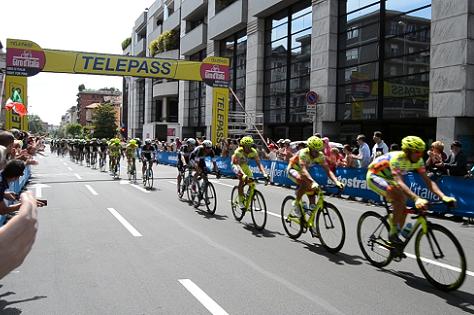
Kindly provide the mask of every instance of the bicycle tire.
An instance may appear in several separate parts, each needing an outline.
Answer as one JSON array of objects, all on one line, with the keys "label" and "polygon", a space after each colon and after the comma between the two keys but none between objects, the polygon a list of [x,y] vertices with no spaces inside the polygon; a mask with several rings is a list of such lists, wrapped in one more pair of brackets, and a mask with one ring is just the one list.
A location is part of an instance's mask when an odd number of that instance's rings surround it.
[{"label": "bicycle tire", "polygon": [[292,203],[296,198],[292,196],[288,196],[282,201],[281,212],[281,218],[284,229],[288,236],[293,239],[296,239],[300,237],[303,231],[303,227],[301,223],[302,217],[301,218],[302,212],[299,217],[295,216]]},{"label": "bicycle tire", "polygon": [[245,211],[241,209],[239,205],[239,201],[238,186],[234,186],[234,187],[231,193],[231,207],[233,215],[236,220],[240,222],[245,215]]},{"label": "bicycle tire", "polygon": [[151,190],[153,187],[153,171],[150,167],[147,171],[147,175],[146,188]]},{"label": "bicycle tire", "polygon": [[181,176],[181,183],[178,185],[177,183],[177,194],[179,199],[182,200],[184,195],[185,189],[186,189],[185,184],[186,178],[183,176]]},{"label": "bicycle tire", "polygon": [[[342,248],[344,244],[345,240],[345,226],[343,218],[337,207],[330,203],[324,202],[323,207],[324,208],[317,212],[316,219],[316,230],[322,245],[327,251],[331,253],[335,253],[339,252]],[[333,229],[340,228],[341,236],[336,234],[340,234]],[[336,218],[340,222],[336,223]],[[332,210],[333,214],[330,214]],[[331,233],[325,233],[331,231]]]},{"label": "bicycle tire", "polygon": [[[390,228],[385,215],[385,217],[374,211],[369,211],[362,214],[358,221],[357,228],[357,237],[359,246],[365,258],[373,265],[380,268],[388,265],[392,259],[391,251],[380,244],[388,244],[388,240]],[[362,228],[365,222],[367,222],[371,216],[374,221],[375,228],[369,228],[366,233]],[[380,260],[376,260],[377,256],[381,258]],[[366,227],[368,223],[365,224]]]},{"label": "bicycle tire", "polygon": [[[421,228],[416,237],[415,244],[415,253],[419,267],[427,280],[436,288],[445,291],[450,291],[458,289],[464,282],[466,275],[466,268],[467,270],[465,254],[461,245],[454,235],[446,228],[438,224],[428,223],[428,232],[426,235]],[[454,255],[457,251],[460,266],[453,266],[452,261],[447,264],[459,270],[452,270],[441,266],[441,264],[447,265],[446,261],[442,259],[442,262],[436,261],[440,259],[434,255],[428,256],[429,251],[421,253],[420,248],[423,237],[425,235],[431,248],[430,248],[433,255],[433,245],[438,245],[438,250],[441,245],[444,247],[444,254]],[[430,272],[432,268],[426,268],[429,266],[438,266],[442,270],[448,272],[458,272],[458,275],[453,279],[455,280],[446,284],[436,280]],[[433,231],[437,231],[447,237],[454,245],[454,251],[446,254],[446,241],[442,242],[438,242],[440,235],[436,236],[434,235]],[[443,279],[452,278],[450,277],[446,277],[443,272]],[[435,254],[440,253],[437,249]]]},{"label": "bicycle tire", "polygon": [[211,182],[207,182],[206,187],[206,189],[204,193],[204,200],[208,213],[212,214],[212,215],[216,213],[217,207],[217,197],[216,193],[215,188]]},{"label": "bicycle tire", "polygon": [[[267,218],[267,210],[265,200],[262,193],[260,191],[256,190],[255,189],[251,204],[251,214],[252,220],[256,229],[259,230],[263,230],[266,224]],[[261,220],[263,221],[259,221],[259,219]]]}]

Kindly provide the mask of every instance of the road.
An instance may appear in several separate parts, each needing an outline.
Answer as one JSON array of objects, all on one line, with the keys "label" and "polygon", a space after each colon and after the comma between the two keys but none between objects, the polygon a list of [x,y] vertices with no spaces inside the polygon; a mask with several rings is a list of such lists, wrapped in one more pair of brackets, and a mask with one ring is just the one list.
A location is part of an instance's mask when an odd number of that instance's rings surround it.
[{"label": "road", "polygon": [[[235,181],[230,179],[215,181],[218,198],[218,209],[214,217],[194,208],[176,198],[175,167],[155,166],[155,190],[148,191],[125,180],[114,180],[107,174],[47,154],[34,169],[30,189],[48,200],[48,206],[39,210],[39,231],[34,247],[24,264],[0,281],[0,314],[288,314],[449,314],[474,313],[474,226],[464,226],[459,223],[437,220],[453,232],[464,247],[470,272],[463,286],[453,294],[437,291],[425,280],[415,260],[408,258],[399,263],[393,262],[384,269],[375,268],[364,260],[357,244],[355,228],[359,216],[369,209],[383,213],[383,209],[337,198],[327,198],[342,211],[346,226],[346,243],[339,254],[329,254],[307,232],[296,242],[286,236],[279,215],[282,200],[291,190],[275,186],[261,186],[270,213],[264,233],[254,230],[249,215],[240,223],[233,218],[229,205],[230,193]],[[409,244],[408,252],[414,253],[413,244]]]}]

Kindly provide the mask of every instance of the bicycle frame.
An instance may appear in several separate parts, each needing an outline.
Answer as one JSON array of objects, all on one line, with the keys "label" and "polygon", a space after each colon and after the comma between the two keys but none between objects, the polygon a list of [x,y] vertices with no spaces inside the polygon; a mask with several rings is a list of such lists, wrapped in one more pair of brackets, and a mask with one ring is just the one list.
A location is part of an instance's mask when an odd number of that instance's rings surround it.
[{"label": "bicycle frame", "polygon": [[245,186],[249,186],[248,195],[246,197],[244,193],[244,202],[245,210],[249,210],[251,202],[255,193],[256,188],[256,184],[255,180],[251,179],[246,183],[244,184],[243,188],[244,190]]}]

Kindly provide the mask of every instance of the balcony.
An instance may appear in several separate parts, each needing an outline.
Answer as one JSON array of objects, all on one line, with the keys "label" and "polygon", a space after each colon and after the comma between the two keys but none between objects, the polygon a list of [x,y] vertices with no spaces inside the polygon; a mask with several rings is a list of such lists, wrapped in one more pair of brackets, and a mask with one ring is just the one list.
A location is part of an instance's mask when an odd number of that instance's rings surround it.
[{"label": "balcony", "polygon": [[143,38],[138,41],[138,43],[137,41],[133,47],[132,55],[135,56],[145,56],[146,50],[145,44],[146,42],[144,38]]},{"label": "balcony", "polygon": [[180,46],[181,48],[181,54],[186,55],[190,55],[195,53],[203,49],[207,46],[207,25],[201,24],[196,27],[181,38]]},{"label": "balcony", "polygon": [[149,8],[148,12],[148,16],[154,16],[163,5],[163,1],[161,0],[155,0],[151,6]]},{"label": "balcony", "polygon": [[179,51],[178,49],[174,49],[174,50],[165,51],[160,53],[158,53],[153,57],[157,58],[174,59],[179,59]]},{"label": "balcony", "polygon": [[240,111],[229,111],[228,133],[231,135],[240,136],[248,134],[258,134],[257,129],[261,134],[263,131],[263,123],[264,119],[263,113],[247,113]]},{"label": "balcony", "polygon": [[162,33],[162,29],[161,25],[158,26],[154,29],[156,30],[154,30],[148,34],[147,35],[147,46],[149,46],[150,42],[156,39]]},{"label": "balcony", "polygon": [[147,20],[147,12],[143,12],[135,22],[134,30],[137,34],[138,33],[146,26]]},{"label": "balcony", "polygon": [[178,81],[170,81],[172,82],[167,82],[157,83],[153,85],[153,97],[175,96],[179,95],[178,94]]},{"label": "balcony", "polygon": [[238,0],[227,7],[220,11],[214,16],[209,20],[209,38],[213,40],[220,40],[232,34],[241,29],[247,24],[247,0]]},{"label": "balcony", "polygon": [[207,12],[207,0],[184,0],[181,5],[181,19],[184,20],[190,20],[198,16],[201,17],[205,16]]},{"label": "balcony", "polygon": [[165,20],[163,22],[163,27],[162,25],[163,32],[170,30],[172,30],[178,28],[180,25],[180,11],[179,9],[172,14]]}]

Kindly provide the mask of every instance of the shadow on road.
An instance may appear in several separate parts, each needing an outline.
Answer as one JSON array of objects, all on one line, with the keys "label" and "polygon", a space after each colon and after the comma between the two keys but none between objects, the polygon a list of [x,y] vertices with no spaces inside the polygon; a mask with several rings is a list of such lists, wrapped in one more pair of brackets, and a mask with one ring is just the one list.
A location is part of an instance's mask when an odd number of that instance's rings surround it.
[{"label": "shadow on road", "polygon": [[299,243],[304,245],[306,249],[310,250],[312,252],[325,257],[330,261],[335,263],[339,265],[346,265],[344,264],[353,265],[361,265],[364,258],[358,255],[352,255],[346,254],[342,252],[334,253],[334,254],[327,251],[322,245],[318,244],[312,244],[305,241],[299,240],[295,240],[295,242]]},{"label": "shadow on road", "polygon": [[266,229],[260,230],[262,231],[257,230],[253,224],[249,223],[242,223],[244,229],[251,232],[255,237],[262,238],[262,237],[267,238],[273,238],[277,236],[275,235],[285,235],[277,231],[273,231]]},{"label": "shadow on road", "polygon": [[196,213],[202,216],[207,219],[215,219],[220,221],[225,220],[229,217],[227,215],[211,214],[205,210],[202,210],[198,208],[194,208]]},{"label": "shadow on road", "polygon": [[[12,307],[10,307],[10,305],[15,304],[17,304],[25,302],[32,301],[40,299],[47,298],[46,296],[37,296],[30,298],[19,300],[8,301],[4,298],[15,294],[14,292],[8,291],[10,292],[1,293],[0,296],[0,314],[11,315],[15,315],[23,313],[20,309]],[[0,285],[1,289],[2,285]]]},{"label": "shadow on road", "polygon": [[451,292],[447,292],[441,291],[433,287],[425,278],[419,277],[410,272],[390,270],[388,269],[379,269],[379,271],[392,274],[403,279],[407,285],[418,290],[435,295],[443,299],[445,299],[448,304],[457,307],[463,311],[467,313],[474,314],[474,294],[460,290],[455,291]]}]

